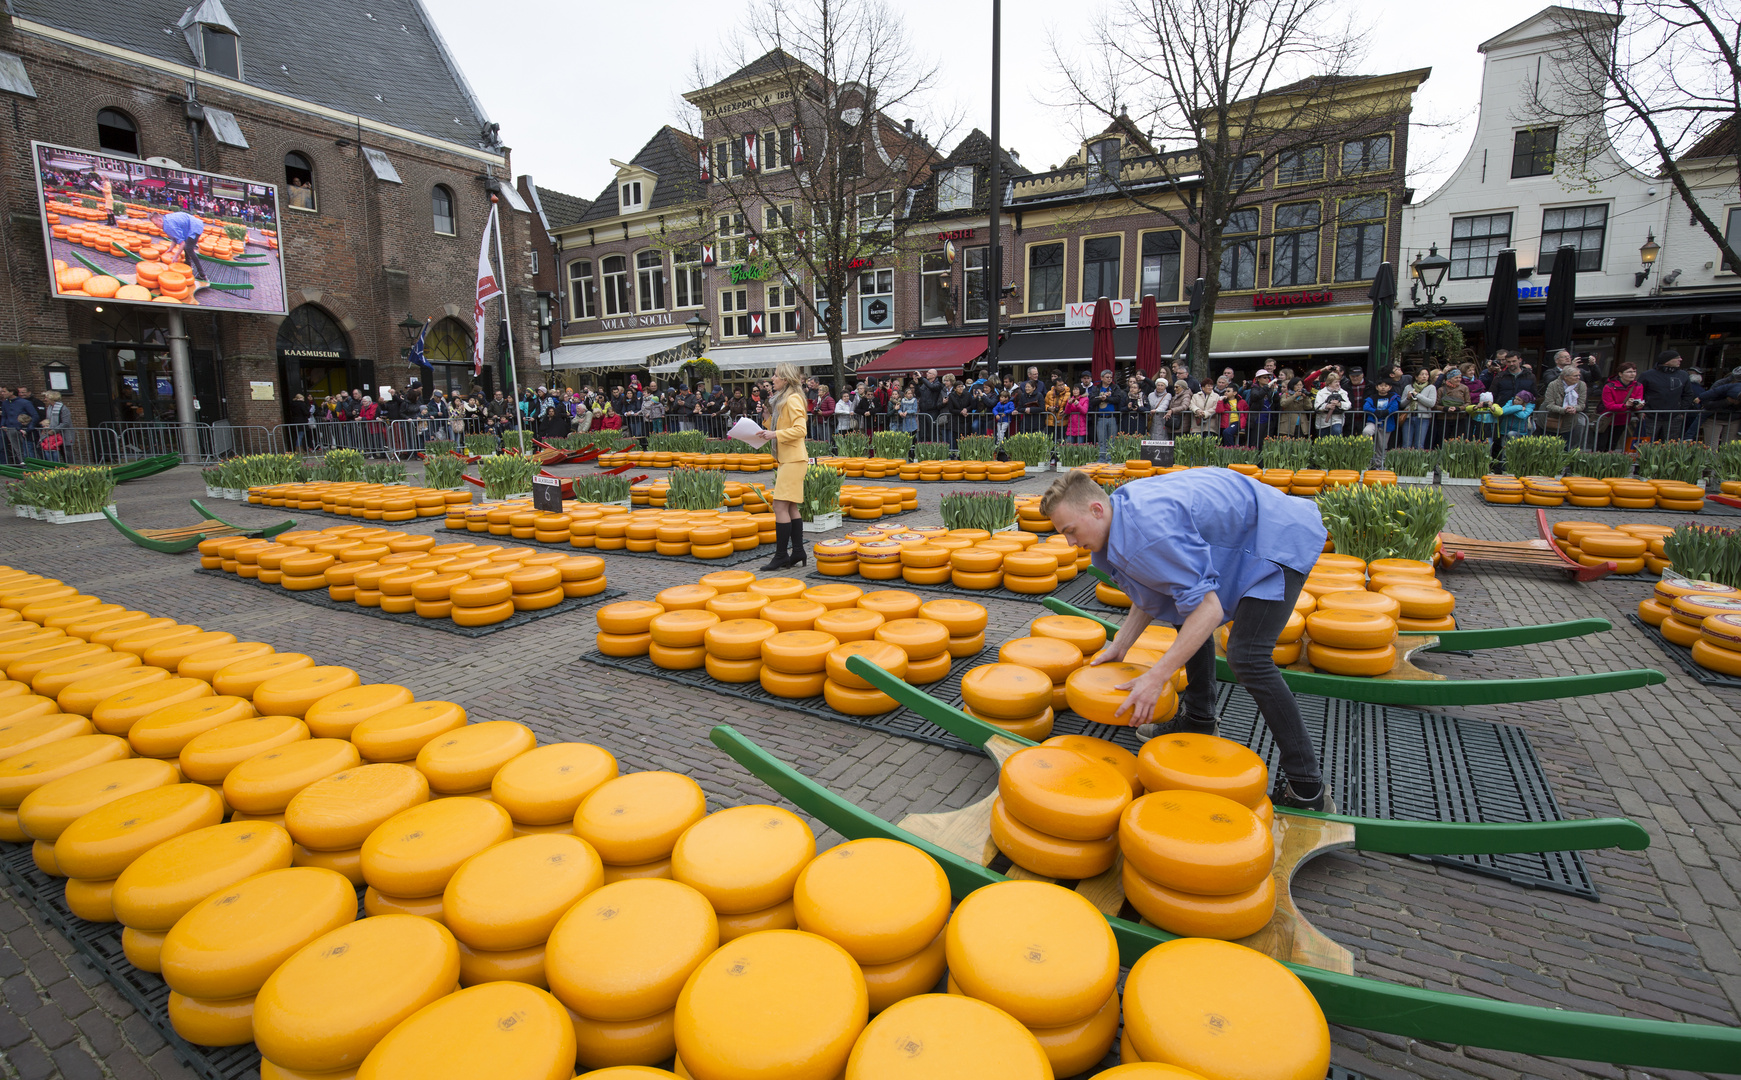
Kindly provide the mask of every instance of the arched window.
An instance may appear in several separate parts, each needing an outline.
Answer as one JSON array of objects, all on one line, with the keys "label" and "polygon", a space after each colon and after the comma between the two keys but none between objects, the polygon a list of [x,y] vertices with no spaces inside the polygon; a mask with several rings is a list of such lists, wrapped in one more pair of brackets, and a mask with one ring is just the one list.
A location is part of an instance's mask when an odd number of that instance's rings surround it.
[{"label": "arched window", "polygon": [[118,110],[106,108],[97,113],[98,146],[104,150],[136,158],[140,156],[138,128],[131,118]]},{"label": "arched window", "polygon": [[626,258],[617,254],[603,259],[601,265],[603,275],[604,313],[607,317],[632,314],[632,299]]},{"label": "arched window", "polygon": [[663,253],[654,250],[637,253],[638,288],[640,299],[640,311],[664,310],[665,306],[665,278]]},{"label": "arched window", "polygon": [[457,235],[454,208],[454,198],[450,189],[442,185],[437,185],[432,190],[432,209],[434,232],[445,235]]},{"label": "arched window", "polygon": [[590,259],[578,259],[569,263],[569,291],[571,311],[570,320],[575,321],[597,318],[597,313],[594,293],[593,266]]},{"label": "arched window", "polygon": [[348,338],[342,327],[329,313],[312,304],[303,304],[292,310],[280,324],[277,334],[277,346],[280,351],[293,351],[310,356],[350,357]]},{"label": "arched window", "polygon": [[473,356],[473,336],[464,324],[453,318],[447,317],[432,325],[425,340],[425,355],[432,363],[471,364]]},{"label": "arched window", "polygon": [[317,208],[311,161],[301,153],[290,152],[285,155],[286,203],[291,208],[312,211]]}]

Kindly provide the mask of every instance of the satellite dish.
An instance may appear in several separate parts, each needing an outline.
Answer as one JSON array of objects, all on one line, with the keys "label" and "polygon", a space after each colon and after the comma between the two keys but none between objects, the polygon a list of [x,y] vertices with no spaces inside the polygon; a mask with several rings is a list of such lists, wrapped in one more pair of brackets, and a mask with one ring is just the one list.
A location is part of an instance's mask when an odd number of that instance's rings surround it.
[{"label": "satellite dish", "polygon": [[180,170],[184,167],[178,162],[172,159],[160,156],[152,157],[146,159],[145,163],[149,165]]}]

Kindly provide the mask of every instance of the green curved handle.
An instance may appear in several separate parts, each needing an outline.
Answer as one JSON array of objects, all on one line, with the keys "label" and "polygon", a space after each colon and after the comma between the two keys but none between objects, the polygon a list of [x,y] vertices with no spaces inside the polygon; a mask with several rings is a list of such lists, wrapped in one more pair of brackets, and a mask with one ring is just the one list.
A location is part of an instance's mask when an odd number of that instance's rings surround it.
[{"label": "green curved handle", "polygon": [[[1487,1000],[1465,995],[1419,989],[1298,965],[1288,964],[1315,995],[1329,1022],[1426,1040],[1540,1055],[1666,1069],[1727,1072],[1741,1062],[1741,1029],[1593,1014]],[[728,725],[712,728],[711,741],[773,790],[846,838],[882,837],[908,843],[930,854],[942,866],[957,901],[976,889],[1009,879],[923,840],[867,812],[790,768]],[[1130,965],[1153,947],[1175,938],[1164,931],[1107,915],[1120,949],[1120,963]]]},{"label": "green curved handle", "polygon": [[294,519],[289,519],[279,524],[260,529],[256,529],[231,523],[219,517],[206,508],[198,499],[190,499],[191,505],[205,518],[250,535],[258,534],[262,538],[271,538],[293,527],[295,523]]}]

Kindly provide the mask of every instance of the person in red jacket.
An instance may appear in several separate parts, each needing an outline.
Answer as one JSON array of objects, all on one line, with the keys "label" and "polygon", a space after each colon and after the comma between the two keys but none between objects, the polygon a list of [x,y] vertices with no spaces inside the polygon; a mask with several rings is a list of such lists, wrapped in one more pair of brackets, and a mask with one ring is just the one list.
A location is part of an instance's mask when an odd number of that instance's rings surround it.
[{"label": "person in red jacket", "polygon": [[1601,414],[1598,424],[1607,428],[1604,450],[1625,450],[1629,428],[1636,422],[1637,415],[1644,407],[1644,386],[1638,381],[1636,365],[1628,360],[1618,365],[1615,376],[1604,385],[1601,397]]}]

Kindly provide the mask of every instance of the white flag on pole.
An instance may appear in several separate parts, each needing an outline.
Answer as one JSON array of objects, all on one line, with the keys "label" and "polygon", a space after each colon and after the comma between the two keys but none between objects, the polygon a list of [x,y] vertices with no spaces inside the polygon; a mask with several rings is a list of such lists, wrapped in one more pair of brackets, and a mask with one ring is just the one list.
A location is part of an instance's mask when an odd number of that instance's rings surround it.
[{"label": "white flag on pole", "polygon": [[496,209],[493,204],[481,238],[478,265],[477,294],[474,310],[474,377],[481,376],[483,361],[483,344],[486,333],[484,318],[484,306],[490,300],[503,295],[490,262],[489,251],[492,230],[496,227]]}]

